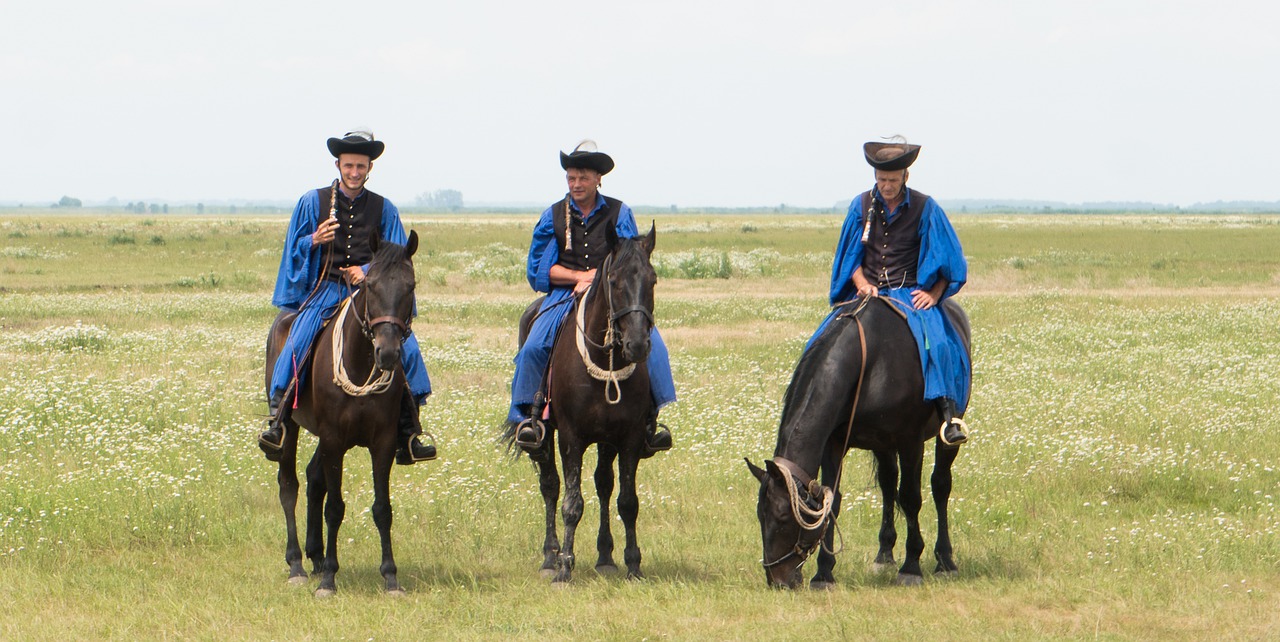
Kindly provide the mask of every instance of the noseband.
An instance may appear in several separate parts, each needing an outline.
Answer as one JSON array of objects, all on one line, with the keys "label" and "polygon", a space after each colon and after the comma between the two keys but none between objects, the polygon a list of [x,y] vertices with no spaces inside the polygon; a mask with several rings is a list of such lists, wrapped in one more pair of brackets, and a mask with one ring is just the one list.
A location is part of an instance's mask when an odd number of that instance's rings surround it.
[{"label": "noseband", "polygon": [[[801,565],[821,545],[831,514],[834,494],[831,488],[822,486],[801,469],[797,464],[781,457],[775,457],[773,461],[782,473],[784,483],[787,488],[793,517],[800,528],[795,543],[790,551],[772,562],[762,558],[761,565],[768,569],[794,557],[799,557]],[[807,545],[801,544],[804,533],[814,533],[813,541]],[[821,506],[813,509],[808,502],[819,496],[822,498]],[[801,500],[799,492],[803,488],[810,500]]]},{"label": "noseband", "polygon": [[[381,316],[366,320],[368,316],[368,301],[369,297],[367,294],[361,297],[361,302],[364,309],[363,314],[353,310],[362,334],[370,341],[374,341],[374,332],[377,326],[387,323],[394,325],[401,331],[400,343],[404,344],[411,332],[412,317],[404,321],[396,316]],[[352,296],[353,300],[356,295],[361,294],[364,290],[358,290]]]}]

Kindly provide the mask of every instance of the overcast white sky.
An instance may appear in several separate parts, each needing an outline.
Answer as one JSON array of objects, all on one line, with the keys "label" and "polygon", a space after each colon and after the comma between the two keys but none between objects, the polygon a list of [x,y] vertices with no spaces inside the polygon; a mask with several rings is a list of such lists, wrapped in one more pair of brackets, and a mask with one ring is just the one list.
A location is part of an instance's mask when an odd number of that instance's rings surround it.
[{"label": "overcast white sky", "polygon": [[0,0],[6,33],[0,39],[0,123],[8,152],[0,156],[0,201],[51,202],[66,194],[88,201],[292,200],[336,175],[324,139],[363,124],[388,144],[369,187],[406,206],[422,191],[460,189],[467,202],[552,202],[565,192],[557,154],[589,136],[618,162],[602,191],[636,205],[727,206],[776,205],[829,206],[870,186],[872,175],[859,150],[864,141],[899,133],[924,146],[910,182],[941,201],[965,198],[1150,201],[1182,205],[1215,200],[1280,200],[1278,173],[1280,82],[1280,4],[1267,1],[813,1],[504,2],[493,0],[398,2],[175,0],[58,1]]}]

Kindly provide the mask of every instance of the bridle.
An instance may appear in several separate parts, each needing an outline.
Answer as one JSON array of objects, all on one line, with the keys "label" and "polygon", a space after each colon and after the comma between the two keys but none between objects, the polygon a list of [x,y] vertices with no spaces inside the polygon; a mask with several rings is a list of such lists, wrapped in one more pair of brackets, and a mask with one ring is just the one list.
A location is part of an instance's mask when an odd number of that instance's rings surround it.
[{"label": "bridle", "polygon": [[[400,343],[403,344],[411,334],[412,315],[406,319],[389,315],[368,319],[368,301],[369,297],[366,293],[364,296],[360,296],[363,309],[363,316],[360,312],[352,310],[362,333],[369,341],[373,341],[376,327],[382,324],[387,323],[394,325],[401,331]],[[350,296],[353,300],[365,291],[361,288]]]},{"label": "bridle", "polygon": [[[800,528],[797,534],[795,543],[787,553],[772,561],[762,558],[761,563],[764,568],[768,569],[794,557],[799,557],[801,565],[821,544],[826,530],[830,522],[834,493],[830,487],[823,486],[807,474],[796,463],[781,457],[774,457],[773,462],[782,473],[784,484],[787,488],[793,517]],[[807,544],[803,543],[805,533],[813,533],[811,542]],[[815,508],[811,503],[816,497],[821,497],[821,503]],[[803,501],[798,493],[803,489],[809,498]]]},{"label": "bridle", "polygon": [[[577,303],[578,308],[576,316],[576,343],[580,356],[589,375],[594,379],[605,382],[605,402],[613,406],[621,401],[621,393],[620,382],[630,378],[637,364],[631,363],[619,369],[614,369],[614,352],[621,342],[621,333],[616,326],[620,318],[633,313],[642,313],[652,327],[654,323],[652,312],[640,303],[615,311],[611,288],[607,281],[613,258],[612,252],[606,258],[597,275],[597,279],[590,290]],[[586,336],[585,317],[587,295],[594,293],[597,288],[603,288],[605,292],[608,318],[603,344],[597,344]],[[587,349],[588,344],[607,353],[608,357],[607,369],[596,365],[591,359]]]}]

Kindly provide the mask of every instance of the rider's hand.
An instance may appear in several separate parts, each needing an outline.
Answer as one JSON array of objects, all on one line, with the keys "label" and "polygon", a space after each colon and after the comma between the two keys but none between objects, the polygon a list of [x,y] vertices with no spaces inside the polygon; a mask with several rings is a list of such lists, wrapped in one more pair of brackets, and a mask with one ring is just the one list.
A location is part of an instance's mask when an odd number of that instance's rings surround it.
[{"label": "rider's hand", "polygon": [[361,285],[365,277],[363,270],[360,266],[349,266],[338,269],[343,273],[344,278],[351,286],[355,287]]},{"label": "rider's hand", "polygon": [[578,280],[574,287],[574,294],[576,295],[584,293],[589,288],[593,281],[596,273],[595,268],[584,272],[577,273],[580,275]]},{"label": "rider's hand", "polygon": [[878,287],[869,284],[857,288],[857,295],[862,298],[868,298],[878,296]]},{"label": "rider's hand", "polygon": [[328,218],[323,221],[318,225],[316,230],[312,235],[312,245],[322,245],[331,242],[335,237],[339,225],[336,219]]},{"label": "rider's hand", "polygon": [[912,301],[915,308],[921,310],[925,310],[934,306],[937,302],[933,295],[927,291],[918,289],[912,291]]}]

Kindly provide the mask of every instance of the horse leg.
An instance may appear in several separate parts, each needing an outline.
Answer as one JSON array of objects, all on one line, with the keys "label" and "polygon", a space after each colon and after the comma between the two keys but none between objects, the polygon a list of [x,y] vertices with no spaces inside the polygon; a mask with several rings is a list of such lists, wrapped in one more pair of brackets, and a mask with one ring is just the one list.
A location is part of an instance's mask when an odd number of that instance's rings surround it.
[{"label": "horse leg", "polygon": [[345,514],[345,505],[341,489],[344,452],[325,452],[321,458],[321,462],[327,495],[324,508],[325,523],[327,528],[325,554],[321,568],[322,572],[321,582],[316,592],[316,597],[328,597],[336,592],[336,574],[339,569],[337,554],[337,539],[339,530]]},{"label": "horse leg", "polygon": [[296,462],[298,430],[296,424],[286,424],[285,439],[277,477],[279,489],[279,499],[285,516],[287,537],[286,550],[286,562],[289,567],[289,583],[294,584],[306,583],[307,574],[302,565],[302,554],[297,533],[296,514],[296,506],[299,488],[299,483],[296,471]]},{"label": "horse leg", "polygon": [[875,457],[878,482],[882,492],[882,516],[879,534],[879,548],[872,567],[879,572],[891,569],[895,564],[893,552],[897,536],[894,520],[894,512],[897,499],[898,467],[896,453],[888,450],[872,451]]},{"label": "horse leg", "polygon": [[584,502],[581,489],[582,447],[575,443],[571,444],[562,433],[561,438],[560,450],[565,488],[565,494],[562,502],[561,511],[564,522],[564,534],[563,545],[557,558],[557,571],[553,583],[566,583],[570,580],[575,561],[574,548],[576,529],[583,514]]},{"label": "horse leg", "polygon": [[616,450],[612,447],[601,444],[597,446],[599,454],[594,477],[600,508],[600,523],[597,541],[598,560],[596,564],[596,571],[601,574],[614,575],[618,570],[612,559],[614,541],[611,531],[610,517],[611,513],[609,505],[613,495],[615,479],[613,469],[613,464],[617,456]]},{"label": "horse leg", "polygon": [[620,487],[618,501],[618,513],[623,522],[626,534],[626,542],[624,550],[624,561],[627,566],[627,579],[643,579],[644,576],[640,569],[642,557],[638,543],[636,526],[639,508],[636,477],[641,452],[625,452],[620,454],[618,466]]},{"label": "horse leg", "polygon": [[918,444],[909,451],[900,451],[901,478],[898,499],[899,504],[903,511],[907,526],[904,559],[895,583],[905,586],[916,586],[922,584],[922,572],[919,561],[924,548],[924,543],[920,528],[919,515],[922,502],[921,493],[923,444]]},{"label": "horse leg", "polygon": [[836,561],[835,552],[835,532],[842,495],[836,486],[837,482],[837,473],[840,469],[841,460],[846,452],[842,444],[829,445],[824,453],[820,467],[820,476],[822,484],[833,489],[833,502],[828,524],[823,539],[824,545],[819,548],[817,559],[817,569],[810,581],[810,588],[816,590],[826,590],[835,586],[833,571]]},{"label": "horse leg", "polygon": [[391,535],[393,515],[389,489],[389,477],[395,455],[395,441],[391,440],[388,446],[379,450],[376,454],[371,449],[372,473],[375,497],[371,510],[373,520],[379,532],[382,555],[380,571],[383,578],[386,592],[392,595],[399,595],[403,594],[397,578],[397,568],[393,554]]},{"label": "horse leg", "polygon": [[555,575],[556,563],[560,551],[560,547],[556,532],[557,517],[556,513],[560,492],[560,477],[556,467],[555,448],[555,431],[549,429],[545,437],[547,441],[544,446],[548,453],[547,460],[535,463],[539,473],[539,483],[545,511],[545,534],[543,548],[544,560],[540,570],[542,576],[549,579]]},{"label": "horse leg", "polygon": [[935,547],[935,556],[938,563],[934,573],[945,574],[954,574],[958,572],[958,567],[953,558],[953,550],[949,532],[948,503],[952,487],[952,478],[951,467],[959,452],[960,448],[945,448],[940,440],[936,440],[934,468],[931,479],[932,493],[938,518],[938,535]]},{"label": "horse leg", "polygon": [[323,534],[323,509],[326,491],[320,452],[318,447],[306,468],[307,517],[306,556],[312,563],[312,575],[319,575],[322,569],[324,541]]}]

